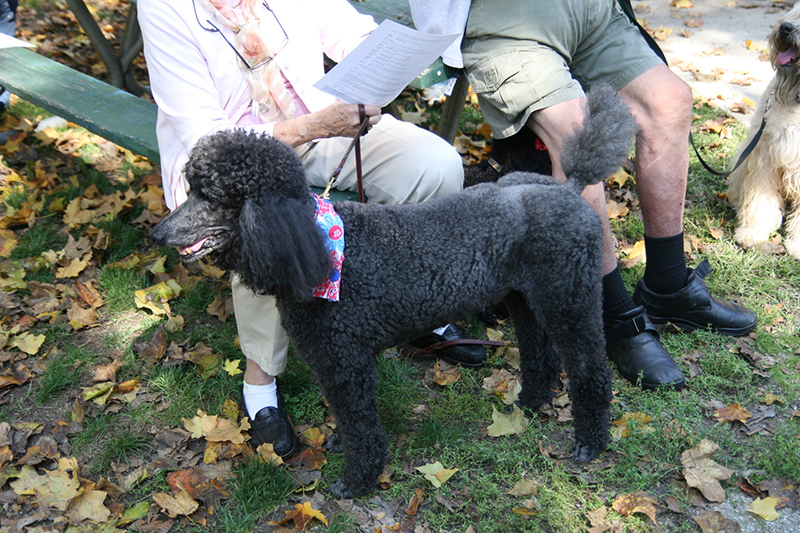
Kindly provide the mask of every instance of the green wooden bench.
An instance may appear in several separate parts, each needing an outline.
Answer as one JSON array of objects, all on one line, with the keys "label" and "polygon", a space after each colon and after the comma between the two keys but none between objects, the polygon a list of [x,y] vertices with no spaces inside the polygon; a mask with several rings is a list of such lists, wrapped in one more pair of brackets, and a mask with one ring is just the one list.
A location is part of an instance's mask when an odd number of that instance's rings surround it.
[{"label": "green wooden bench", "polygon": [[[155,129],[158,110],[155,105],[120,89],[63,65],[26,48],[0,48],[0,83],[21,98],[85,128],[89,131],[133,152],[144,156],[156,163],[160,161]],[[365,2],[352,2],[359,11],[372,15],[378,23],[387,18],[406,24],[412,24],[406,0],[370,0]],[[420,75],[412,85],[422,88],[450,78],[452,72],[439,61]],[[454,94],[452,100],[460,100],[460,105],[449,105],[451,118],[445,127],[452,131],[452,136],[442,135],[452,143],[466,94],[466,83],[461,83],[464,87],[461,97]],[[135,2],[130,7],[135,10]]]}]

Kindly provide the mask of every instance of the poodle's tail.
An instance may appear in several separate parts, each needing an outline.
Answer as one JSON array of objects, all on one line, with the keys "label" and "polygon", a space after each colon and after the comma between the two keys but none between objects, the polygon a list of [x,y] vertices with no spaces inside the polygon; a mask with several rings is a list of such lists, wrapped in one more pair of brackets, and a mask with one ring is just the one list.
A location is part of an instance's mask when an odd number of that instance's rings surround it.
[{"label": "poodle's tail", "polygon": [[587,186],[605,179],[615,172],[622,164],[628,155],[634,137],[638,129],[634,117],[627,106],[609,85],[594,87],[587,95],[588,114],[581,129],[565,138],[561,161],[562,168],[567,180],[564,185],[578,194]]}]

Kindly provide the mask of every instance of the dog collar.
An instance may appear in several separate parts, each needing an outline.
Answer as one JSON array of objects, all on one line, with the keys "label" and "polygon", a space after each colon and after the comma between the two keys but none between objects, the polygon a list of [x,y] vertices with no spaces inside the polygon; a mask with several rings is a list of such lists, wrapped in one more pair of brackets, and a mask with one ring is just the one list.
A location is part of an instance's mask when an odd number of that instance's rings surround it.
[{"label": "dog collar", "polygon": [[327,279],[315,288],[313,296],[332,301],[339,301],[341,273],[343,263],[345,242],[344,237],[344,226],[340,217],[335,211],[332,203],[312,193],[316,203],[315,216],[315,221],[325,237],[325,246],[332,268]]}]

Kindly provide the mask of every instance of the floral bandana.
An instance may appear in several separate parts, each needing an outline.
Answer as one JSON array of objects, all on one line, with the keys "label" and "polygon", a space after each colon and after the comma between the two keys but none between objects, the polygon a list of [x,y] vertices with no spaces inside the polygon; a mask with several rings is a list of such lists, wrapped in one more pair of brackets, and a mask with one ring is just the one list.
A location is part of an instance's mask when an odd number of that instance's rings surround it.
[{"label": "floral bandana", "polygon": [[315,288],[313,293],[314,297],[324,298],[330,301],[339,301],[341,273],[343,263],[345,242],[343,223],[340,217],[335,211],[332,203],[312,193],[316,202],[315,221],[318,227],[322,229],[326,237],[326,248],[332,267],[328,279]]}]

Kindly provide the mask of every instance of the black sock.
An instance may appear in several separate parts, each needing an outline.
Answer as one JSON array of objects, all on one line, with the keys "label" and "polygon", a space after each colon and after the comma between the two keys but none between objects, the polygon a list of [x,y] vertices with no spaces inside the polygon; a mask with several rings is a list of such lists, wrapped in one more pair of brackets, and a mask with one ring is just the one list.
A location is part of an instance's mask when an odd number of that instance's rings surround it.
[{"label": "black sock", "polygon": [[644,235],[646,258],[646,267],[643,279],[644,283],[649,290],[661,294],[668,294],[676,292],[686,286],[688,275],[683,248],[683,233],[674,236],[663,238],[654,238]]},{"label": "black sock", "polygon": [[603,305],[603,314],[604,320],[611,318],[617,317],[628,311],[633,310],[636,306],[628,293],[621,276],[619,266],[617,266],[614,270],[602,277]]}]

